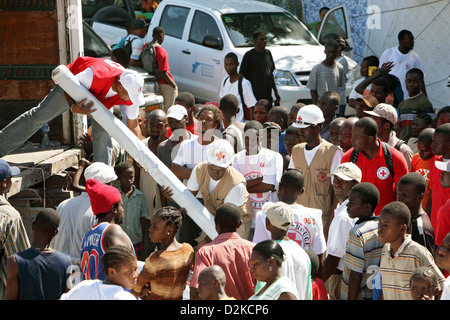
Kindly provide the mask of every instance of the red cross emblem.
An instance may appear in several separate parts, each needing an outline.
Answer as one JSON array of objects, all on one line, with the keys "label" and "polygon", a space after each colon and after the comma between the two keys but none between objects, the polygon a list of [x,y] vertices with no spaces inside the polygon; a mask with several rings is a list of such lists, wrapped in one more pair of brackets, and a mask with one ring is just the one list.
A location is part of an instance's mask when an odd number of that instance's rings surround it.
[{"label": "red cross emblem", "polygon": [[377,171],[377,177],[382,180],[388,179],[386,178],[388,177],[390,173],[388,169],[385,167],[380,167]]},{"label": "red cross emblem", "polygon": [[301,115],[298,117],[298,121],[302,121],[302,119]]},{"label": "red cross emblem", "polygon": [[225,156],[221,150],[219,153],[216,153],[217,160],[219,161],[225,158]]}]

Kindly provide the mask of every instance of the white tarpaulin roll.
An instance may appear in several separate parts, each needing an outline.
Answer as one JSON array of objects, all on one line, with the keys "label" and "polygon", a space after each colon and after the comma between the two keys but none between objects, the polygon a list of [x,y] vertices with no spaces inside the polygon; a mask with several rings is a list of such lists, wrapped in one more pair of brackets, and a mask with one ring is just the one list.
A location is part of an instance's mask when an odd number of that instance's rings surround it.
[{"label": "white tarpaulin roll", "polygon": [[186,187],[153,152],[150,151],[136,135],[131,132],[125,124],[117,118],[90,92],[84,87],[80,83],[66,66],[60,65],[52,71],[52,79],[73,99],[78,102],[86,98],[86,104],[91,100],[94,104],[93,108],[97,110],[91,114],[94,120],[98,122],[143,168],[145,168],[155,181],[162,186],[169,186],[173,191],[173,200],[181,206],[185,208],[188,214],[204,232],[208,235],[210,239],[214,239],[217,235],[217,231],[215,230],[214,217],[197,199]]}]

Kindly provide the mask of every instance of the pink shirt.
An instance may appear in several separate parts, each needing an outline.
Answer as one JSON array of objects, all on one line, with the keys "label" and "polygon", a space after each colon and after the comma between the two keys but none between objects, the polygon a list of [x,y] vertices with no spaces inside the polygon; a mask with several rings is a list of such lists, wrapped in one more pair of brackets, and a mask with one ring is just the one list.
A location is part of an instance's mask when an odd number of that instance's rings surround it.
[{"label": "pink shirt", "polygon": [[250,259],[253,248],[255,244],[242,238],[236,232],[219,234],[213,241],[201,247],[196,254],[194,269],[190,283],[190,287],[198,288],[198,276],[203,269],[212,265],[217,265],[221,267],[225,273],[226,277],[226,281],[225,290],[227,295],[238,300],[246,300],[254,294],[254,288],[256,281],[250,269]]}]

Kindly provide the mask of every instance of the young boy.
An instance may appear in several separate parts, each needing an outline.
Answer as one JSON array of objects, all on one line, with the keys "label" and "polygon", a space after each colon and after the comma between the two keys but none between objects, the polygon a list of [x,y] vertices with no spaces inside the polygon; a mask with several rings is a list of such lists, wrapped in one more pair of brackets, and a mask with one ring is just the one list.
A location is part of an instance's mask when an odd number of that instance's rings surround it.
[{"label": "young boy", "polygon": [[339,118],[335,118],[330,124],[329,131],[329,135],[330,141],[333,145],[340,146],[339,133],[341,129],[346,118],[340,117]]},{"label": "young boy", "polygon": [[50,247],[50,242],[58,232],[58,227],[60,222],[60,218],[56,210],[49,208],[43,208],[37,215],[35,219],[32,223],[32,238],[31,247],[27,250],[16,253],[8,257],[7,264],[7,289],[6,300],[57,300],[68,288],[68,280],[71,275],[71,257]]},{"label": "young boy", "polygon": [[409,282],[411,295],[412,300],[433,300],[438,293],[438,285],[437,280],[435,275],[429,267],[421,266],[416,269],[412,274]]},{"label": "young boy", "polygon": [[[227,94],[233,94],[238,100],[238,111],[236,117],[236,121],[243,122],[254,119],[254,107],[257,101],[253,93],[252,86],[249,80],[238,74],[238,70],[239,64],[237,54],[230,52],[224,57],[224,66],[228,76],[224,80],[221,87],[219,97],[222,98]],[[248,118],[245,118],[244,109],[244,103],[248,111]]]},{"label": "young boy", "polygon": [[380,262],[381,253],[383,246],[378,239],[378,221],[374,214],[375,209],[378,204],[380,196],[378,189],[372,184],[367,182],[363,182],[353,186],[348,196],[347,211],[350,218],[358,218],[354,226],[350,231],[345,254],[343,258],[344,262],[344,268],[341,283],[341,300],[356,300],[364,299],[369,300],[373,299],[373,291],[368,288],[367,281],[371,275],[369,267],[378,267]]},{"label": "young boy", "polygon": [[432,119],[430,115],[426,113],[421,113],[416,116],[413,121],[412,124],[411,131],[412,129],[412,135],[407,142],[407,145],[410,147],[414,154],[418,152],[418,148],[417,145],[418,141],[418,137],[423,130],[427,128],[430,128],[432,123]]},{"label": "young boy", "polygon": [[242,151],[244,149],[243,136],[242,138],[245,123],[238,121],[236,115],[238,111],[239,103],[238,98],[232,94],[225,94],[221,99],[219,104],[219,108],[222,113],[223,117],[223,135],[224,139],[228,140],[234,148],[235,153]]},{"label": "young boy", "polygon": [[361,182],[362,174],[360,169],[354,163],[348,162],[339,165],[334,172],[327,176],[333,177],[333,190],[339,202],[334,212],[334,217],[330,225],[327,242],[327,255],[324,263],[322,280],[325,282],[330,296],[330,300],[340,300],[340,284],[343,268],[343,257],[345,253],[347,243],[350,230],[353,228],[357,219],[349,217],[347,213],[346,208],[348,201],[348,195],[353,186]]},{"label": "young boy", "polygon": [[[450,231],[445,237],[441,244],[438,248],[436,252],[436,263],[439,268],[443,270],[447,273],[450,272]],[[447,277],[445,282],[443,288],[441,296],[441,300],[450,300],[450,277]]]},{"label": "young boy", "polygon": [[410,172],[401,178],[397,186],[397,200],[406,204],[410,211],[411,217],[411,223],[412,231],[411,235],[413,240],[427,248],[433,256],[435,252],[435,233],[433,230],[429,216],[422,208],[422,201],[427,188],[427,181],[419,172]]},{"label": "young boy", "polygon": [[398,105],[399,118],[397,124],[397,135],[400,140],[408,141],[412,136],[412,123],[417,114],[426,113],[434,118],[434,110],[432,105],[428,98],[421,90],[421,85],[424,75],[421,69],[413,68],[406,73],[406,89],[410,96]]},{"label": "young boy", "polygon": [[379,216],[378,233],[378,237],[380,241],[384,246],[382,252],[380,264],[380,270],[382,282],[382,294],[384,300],[411,300],[411,295],[409,285],[409,280],[414,270],[421,266],[426,266],[431,268],[437,277],[439,287],[441,290],[445,278],[439,269],[435,264],[432,254],[424,247],[411,239],[411,216],[408,207],[403,203],[399,201],[395,201],[384,206]]},{"label": "young boy", "polygon": [[59,300],[135,300],[137,299],[130,291],[136,283],[137,279],[137,260],[135,254],[129,248],[117,245],[108,248],[101,258],[104,268],[105,280],[84,280],[79,283],[68,292],[63,294]]},{"label": "young boy", "polygon": [[331,91],[341,92],[339,91],[345,88],[346,77],[342,65],[335,61],[337,55],[338,45],[335,40],[330,40],[325,43],[325,51],[326,58],[319,64],[313,67],[311,71],[310,76],[307,83],[307,87],[310,89],[312,102],[313,104],[318,105],[319,98],[327,91]]},{"label": "young boy", "polygon": [[352,141],[351,143],[352,136],[352,132],[353,126],[358,119],[359,118],[354,117],[350,117],[344,121],[339,131],[339,146],[343,153],[347,152],[351,147],[352,149]]},{"label": "young boy", "polygon": [[201,271],[198,277],[198,295],[201,300],[236,300],[232,297],[228,297],[225,291],[226,276],[223,270],[220,266],[216,265],[211,266],[207,267]]},{"label": "young boy", "polygon": [[[290,205],[294,215],[294,222],[288,230],[287,235],[289,239],[293,240],[302,246],[306,250],[312,250],[319,256],[320,266],[322,263],[322,256],[326,249],[326,243],[321,216],[321,210],[302,206],[295,201],[304,190],[304,186],[305,182],[303,174],[300,170],[294,169],[285,171],[282,176],[278,188],[278,194],[279,200]],[[255,219],[255,234],[252,242],[257,243],[272,238],[265,226],[265,214],[259,211]]]},{"label": "young boy", "polygon": [[413,157],[411,161],[411,167],[410,172],[417,172],[421,174],[426,179],[427,183],[427,189],[425,192],[424,197],[422,201],[422,206],[423,210],[427,211],[427,205],[430,194],[429,183],[429,178],[430,168],[434,160],[435,156],[431,147],[434,128],[425,128],[418,136],[417,146],[418,152]]},{"label": "young boy", "polygon": [[286,129],[284,139],[284,145],[286,150],[286,154],[283,158],[284,162],[283,167],[283,171],[284,173],[287,169],[291,159],[292,150],[294,146],[300,143],[301,143],[300,136],[299,136],[297,128],[293,127],[294,126],[290,126]]},{"label": "young boy", "polygon": [[[252,206],[254,215],[259,211],[266,202],[273,200],[273,191],[277,189],[282,173],[282,168],[280,165],[282,162],[282,155],[267,148],[261,147],[260,136],[260,131],[264,128],[261,124],[254,120],[246,122],[244,129],[244,141],[245,149],[234,155],[231,163],[232,167],[240,172],[246,178],[246,186]],[[253,219],[252,229],[255,227]]]},{"label": "young boy", "polygon": [[118,188],[121,194],[123,204],[122,204],[124,211],[124,221],[121,226],[124,231],[130,238],[133,244],[138,260],[142,260],[146,258],[142,255],[144,247],[143,241],[145,217],[149,214],[146,199],[144,194],[134,186],[135,172],[134,166],[128,162],[122,162],[115,166],[115,171],[120,185]]}]

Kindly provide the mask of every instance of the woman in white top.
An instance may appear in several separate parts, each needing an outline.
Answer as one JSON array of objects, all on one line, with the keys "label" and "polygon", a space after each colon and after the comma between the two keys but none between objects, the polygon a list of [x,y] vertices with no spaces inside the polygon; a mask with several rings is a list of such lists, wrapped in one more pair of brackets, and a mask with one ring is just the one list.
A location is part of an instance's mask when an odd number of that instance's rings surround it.
[{"label": "woman in white top", "polygon": [[265,286],[248,299],[250,300],[298,300],[298,292],[291,280],[282,274],[282,265],[284,254],[283,250],[277,242],[273,240],[265,240],[255,245],[252,252],[251,259],[251,269],[258,281],[265,282]]}]

